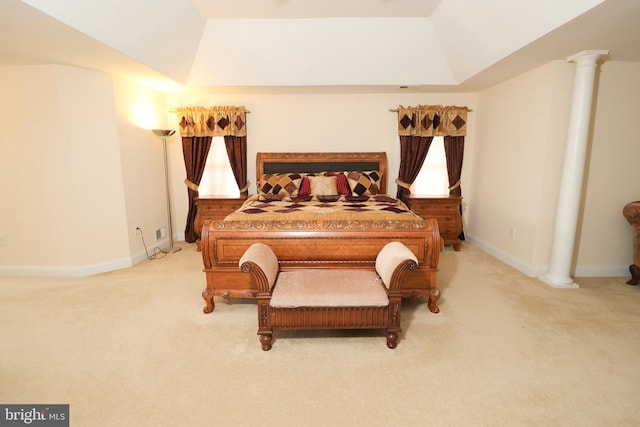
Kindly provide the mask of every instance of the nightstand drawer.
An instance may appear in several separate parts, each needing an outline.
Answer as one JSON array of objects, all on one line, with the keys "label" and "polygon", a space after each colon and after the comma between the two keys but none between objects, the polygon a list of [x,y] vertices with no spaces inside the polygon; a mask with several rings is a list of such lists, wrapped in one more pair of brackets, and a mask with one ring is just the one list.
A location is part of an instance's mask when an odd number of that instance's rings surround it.
[{"label": "nightstand drawer", "polygon": [[427,212],[442,213],[444,214],[456,211],[460,206],[459,202],[455,200],[451,201],[447,200],[448,201],[443,202],[438,199],[431,199],[434,200],[438,200],[438,202],[433,202],[429,200],[415,200],[409,203],[412,210],[416,211]]},{"label": "nightstand drawer", "polygon": [[226,215],[241,207],[242,203],[232,202],[234,203],[211,203],[213,204],[205,203],[198,206],[198,211],[205,215],[217,215],[224,214]]},{"label": "nightstand drawer", "polygon": [[423,197],[408,195],[401,200],[415,213],[419,216],[426,219],[432,218],[437,220],[439,228],[439,232],[445,243],[453,245],[455,250],[460,250],[460,241],[458,237],[462,231],[462,216],[460,211],[461,201],[462,198],[453,196],[440,198],[434,197]]},{"label": "nightstand drawer", "polygon": [[196,234],[200,237],[200,231],[205,220],[222,220],[228,215],[241,207],[246,200],[247,196],[230,197],[220,196],[204,196],[196,198],[197,214],[194,222]]}]

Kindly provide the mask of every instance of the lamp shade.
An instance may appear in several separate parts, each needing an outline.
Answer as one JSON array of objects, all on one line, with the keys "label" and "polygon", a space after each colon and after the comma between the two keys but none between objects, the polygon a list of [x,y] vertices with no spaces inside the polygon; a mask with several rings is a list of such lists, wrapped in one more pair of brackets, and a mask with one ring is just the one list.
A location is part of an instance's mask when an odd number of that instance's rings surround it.
[{"label": "lamp shade", "polygon": [[156,129],[152,129],[153,133],[161,137],[167,137],[173,135],[175,132],[175,130],[168,130]]}]

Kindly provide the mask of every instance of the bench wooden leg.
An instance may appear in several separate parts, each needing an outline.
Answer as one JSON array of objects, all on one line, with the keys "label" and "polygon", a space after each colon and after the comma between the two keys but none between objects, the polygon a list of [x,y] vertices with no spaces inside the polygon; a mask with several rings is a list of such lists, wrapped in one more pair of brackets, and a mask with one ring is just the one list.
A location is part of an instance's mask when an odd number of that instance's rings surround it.
[{"label": "bench wooden leg", "polygon": [[263,351],[267,351],[271,349],[273,337],[273,329],[271,325],[271,312],[269,306],[270,298],[260,294],[258,297],[258,333]]},{"label": "bench wooden leg", "polygon": [[435,313],[439,313],[440,309],[437,305],[437,301],[438,301],[440,295],[440,291],[437,289],[433,289],[429,291],[428,302],[428,307],[431,312]]},{"label": "bench wooden leg", "polygon": [[261,346],[263,351],[268,351],[271,349],[272,345],[272,334],[270,333],[259,333],[260,337]]},{"label": "bench wooden leg", "polygon": [[397,347],[398,335],[396,332],[388,332],[386,337],[387,339],[387,347],[391,349],[395,349]]}]

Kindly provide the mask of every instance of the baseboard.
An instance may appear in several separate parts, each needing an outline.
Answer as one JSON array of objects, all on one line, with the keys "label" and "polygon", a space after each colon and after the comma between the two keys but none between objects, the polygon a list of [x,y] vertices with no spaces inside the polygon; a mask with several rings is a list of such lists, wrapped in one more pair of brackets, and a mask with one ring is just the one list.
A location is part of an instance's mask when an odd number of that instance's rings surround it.
[{"label": "baseboard", "polygon": [[[465,237],[467,241],[487,253],[493,256],[502,262],[512,267],[530,277],[539,277],[547,273],[549,269],[549,265],[531,265],[481,240],[475,238],[467,233]],[[629,270],[627,265],[600,265],[580,266],[575,267],[574,277],[624,277],[630,275]]]},{"label": "baseboard", "polygon": [[530,277],[537,277],[547,272],[548,270],[548,266],[534,266],[523,261],[489,244],[482,240],[476,239],[473,235],[469,235],[467,231],[465,235],[466,241],[475,246],[506,264],[512,267]]},{"label": "baseboard", "polygon": [[132,259],[126,258],[115,260],[83,266],[0,266],[0,276],[21,276],[44,277],[85,277],[130,267],[134,264]]},{"label": "baseboard", "polygon": [[575,277],[623,277],[630,276],[629,267],[628,265],[613,265],[609,266],[576,266]]},{"label": "baseboard", "polygon": [[170,243],[168,238],[163,239],[155,242],[153,246],[142,249],[129,257],[82,266],[38,266],[34,265],[30,266],[4,266],[0,265],[0,277],[12,276],[53,277],[85,277],[131,267],[153,256],[160,251],[164,251],[168,248]]}]

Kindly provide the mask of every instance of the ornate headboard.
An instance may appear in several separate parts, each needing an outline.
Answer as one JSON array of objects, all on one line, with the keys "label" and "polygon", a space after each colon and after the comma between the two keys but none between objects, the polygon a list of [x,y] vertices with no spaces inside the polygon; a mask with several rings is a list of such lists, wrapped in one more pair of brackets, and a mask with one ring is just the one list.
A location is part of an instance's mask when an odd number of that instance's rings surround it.
[{"label": "ornate headboard", "polygon": [[380,185],[380,193],[387,194],[387,159],[386,152],[350,152],[278,153],[258,152],[256,156],[256,179],[259,180],[262,175],[268,173],[310,173],[326,171],[334,172],[351,171],[364,171],[375,170],[379,171],[382,177]]}]

